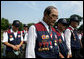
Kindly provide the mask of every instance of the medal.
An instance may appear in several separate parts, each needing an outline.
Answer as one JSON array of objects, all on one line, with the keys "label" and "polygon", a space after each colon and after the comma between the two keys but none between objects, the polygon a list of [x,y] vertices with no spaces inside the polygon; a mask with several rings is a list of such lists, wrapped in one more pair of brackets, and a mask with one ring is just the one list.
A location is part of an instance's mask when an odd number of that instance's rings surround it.
[{"label": "medal", "polygon": [[47,49],[49,44],[48,41],[47,43],[46,41],[47,45]]},{"label": "medal", "polygon": [[39,42],[39,46],[40,48],[37,50],[42,51],[41,46],[42,46],[42,43]]},{"label": "medal", "polygon": [[43,43],[44,48],[46,43],[44,42],[43,42]]},{"label": "medal", "polygon": [[49,35],[46,35],[46,39],[49,39]]},{"label": "medal", "polygon": [[50,48],[52,49],[53,48],[52,43],[50,40]]},{"label": "medal", "polygon": [[62,41],[60,38],[59,40],[60,44]]},{"label": "medal", "polygon": [[55,43],[58,41],[54,40]]},{"label": "medal", "polygon": [[56,40],[57,39],[57,35],[55,35]]},{"label": "medal", "polygon": [[57,46],[57,43],[54,43],[55,46]]},{"label": "medal", "polygon": [[51,31],[50,37],[52,38],[52,33]]},{"label": "medal", "polygon": [[41,49],[42,43],[39,42],[39,46]]},{"label": "medal", "polygon": [[43,38],[41,39],[46,39],[46,36],[44,35],[40,36]]}]

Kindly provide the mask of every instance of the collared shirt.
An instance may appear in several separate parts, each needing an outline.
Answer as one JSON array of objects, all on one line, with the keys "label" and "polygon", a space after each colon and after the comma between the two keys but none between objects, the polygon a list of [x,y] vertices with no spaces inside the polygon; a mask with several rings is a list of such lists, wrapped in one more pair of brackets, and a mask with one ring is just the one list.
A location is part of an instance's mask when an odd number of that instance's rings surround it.
[{"label": "collared shirt", "polygon": [[[36,58],[35,55],[35,47],[37,35],[35,26],[33,24],[29,29],[28,38],[27,43],[26,54],[26,58]],[[48,26],[49,27],[44,21],[41,21],[46,28],[48,32],[49,32]]]},{"label": "collared shirt", "polygon": [[[28,31],[25,31],[24,29],[24,33],[25,35],[23,41],[25,41],[26,42],[28,38]],[[22,32],[22,31],[21,30],[21,32]]]},{"label": "collared shirt", "polygon": [[28,33],[27,30],[24,37],[24,41],[27,42],[28,37]]},{"label": "collared shirt", "polygon": [[[8,42],[8,33],[6,32],[3,33],[3,38],[2,42]],[[10,29],[11,32],[13,32],[15,37],[17,37],[17,32],[19,31],[14,32],[12,31],[14,30]],[[21,41],[23,41],[22,32],[21,34]]]},{"label": "collared shirt", "polygon": [[[70,52],[68,52],[70,56],[72,54],[71,49],[71,31],[68,29],[66,29],[64,34],[65,36],[66,44],[69,51]],[[68,26],[72,28],[72,33],[74,29],[72,26]]]}]

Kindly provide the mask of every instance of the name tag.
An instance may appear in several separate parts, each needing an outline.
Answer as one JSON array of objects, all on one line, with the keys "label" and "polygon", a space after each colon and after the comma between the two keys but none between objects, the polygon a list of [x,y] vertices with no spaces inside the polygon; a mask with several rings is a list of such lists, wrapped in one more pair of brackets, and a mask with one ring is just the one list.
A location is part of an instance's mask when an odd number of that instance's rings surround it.
[{"label": "name tag", "polygon": [[14,39],[15,38],[10,38],[10,41],[13,41]]},{"label": "name tag", "polygon": [[22,37],[20,36],[22,35],[18,35],[18,38]]}]

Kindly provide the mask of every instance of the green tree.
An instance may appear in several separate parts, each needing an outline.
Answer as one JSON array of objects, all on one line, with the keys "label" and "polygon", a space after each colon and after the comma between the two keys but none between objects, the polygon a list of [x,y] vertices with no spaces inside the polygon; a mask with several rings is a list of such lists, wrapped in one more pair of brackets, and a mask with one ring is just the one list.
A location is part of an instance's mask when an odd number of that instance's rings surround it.
[{"label": "green tree", "polygon": [[6,30],[8,28],[9,24],[9,23],[8,19],[2,18],[1,21],[1,28],[2,30]]},{"label": "green tree", "polygon": [[30,23],[26,25],[28,25],[28,29],[31,25],[34,25],[34,23]]},{"label": "green tree", "polygon": [[21,21],[20,24],[19,31],[22,31],[23,29],[23,25]]}]

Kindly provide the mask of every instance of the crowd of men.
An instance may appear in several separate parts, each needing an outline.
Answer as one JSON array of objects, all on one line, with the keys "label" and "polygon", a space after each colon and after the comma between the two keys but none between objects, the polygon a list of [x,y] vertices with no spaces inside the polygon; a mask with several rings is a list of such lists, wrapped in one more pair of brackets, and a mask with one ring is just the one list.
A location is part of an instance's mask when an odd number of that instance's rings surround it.
[{"label": "crowd of men", "polygon": [[[18,29],[20,25],[20,24],[19,20],[14,20],[12,26],[11,30],[9,26],[9,29],[3,33],[3,41],[2,41],[4,45],[5,50],[4,48],[3,51],[3,56],[5,56],[7,58],[83,58],[82,54],[80,52],[81,49],[83,49],[83,45],[82,44],[84,43],[80,42],[83,40],[82,36],[83,38],[83,34],[80,38],[80,34],[79,36],[78,33],[77,29],[76,29],[80,22],[79,21],[78,17],[76,16],[73,17],[72,15],[70,18],[70,22],[69,24],[65,18],[60,18],[57,23],[57,28],[53,28],[54,24],[58,18],[58,9],[56,7],[52,6],[48,6],[44,11],[44,15],[42,21],[39,22],[31,26],[30,27],[28,31],[28,27],[25,23],[24,25],[24,29],[23,31],[19,31]],[[69,27],[66,26],[69,25]]]}]

